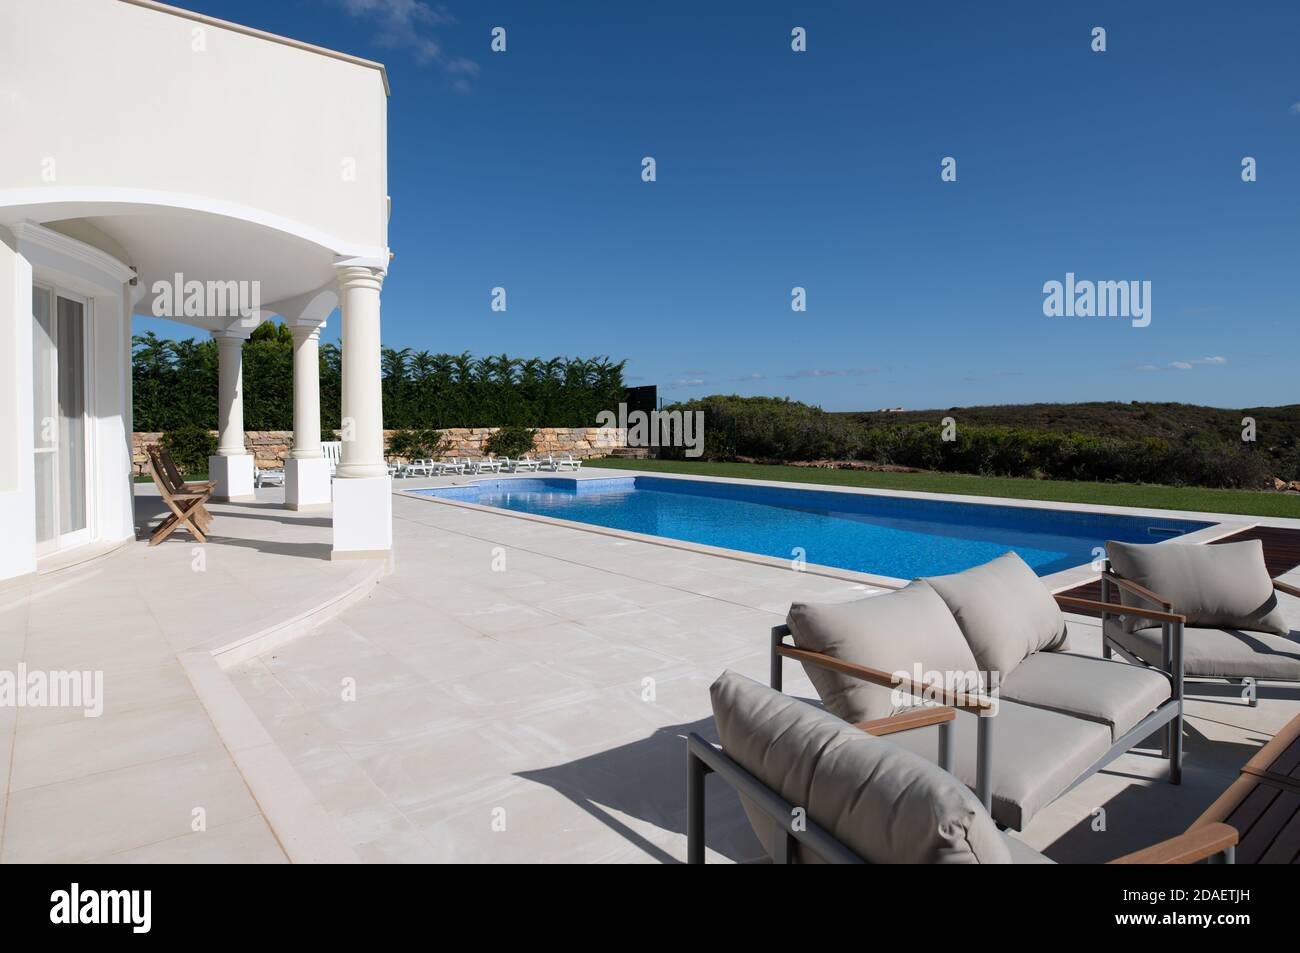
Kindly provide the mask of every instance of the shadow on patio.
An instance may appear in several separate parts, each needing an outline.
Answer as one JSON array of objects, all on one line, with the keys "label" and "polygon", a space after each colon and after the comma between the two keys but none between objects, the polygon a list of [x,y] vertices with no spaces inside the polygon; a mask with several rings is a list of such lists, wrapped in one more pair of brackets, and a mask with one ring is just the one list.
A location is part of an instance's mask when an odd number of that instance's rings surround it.
[{"label": "shadow on patio", "polygon": [[[665,863],[684,863],[686,826],[686,736],[693,731],[716,743],[717,739],[712,717],[695,722],[663,727],[644,739],[550,768],[518,772],[517,776],[548,786],[657,861]],[[735,791],[724,783],[712,778],[706,782],[706,840],[709,850],[739,863],[764,859],[763,850],[751,830]],[[644,837],[619,819],[618,814],[634,817],[679,836],[681,849],[674,854]]]},{"label": "shadow on patio", "polygon": [[[266,498],[248,502],[228,503],[208,502],[207,507],[214,517],[207,545],[213,547],[238,547],[271,554],[330,561],[332,546],[330,514],[317,511],[296,511],[284,509],[277,499]],[[170,511],[151,486],[139,484],[135,496],[135,524],[137,541],[147,543],[150,534]],[[159,544],[159,548],[197,545],[183,526]],[[258,490],[259,496],[282,496],[282,488]]]}]

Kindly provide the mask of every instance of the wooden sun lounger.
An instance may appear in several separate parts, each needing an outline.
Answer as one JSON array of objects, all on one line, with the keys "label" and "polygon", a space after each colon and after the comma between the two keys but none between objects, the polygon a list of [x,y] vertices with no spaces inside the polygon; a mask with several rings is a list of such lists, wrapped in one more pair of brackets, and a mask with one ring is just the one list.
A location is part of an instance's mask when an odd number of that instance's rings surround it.
[{"label": "wooden sun lounger", "polygon": [[165,504],[171,512],[153,532],[150,537],[149,546],[157,545],[179,527],[184,526],[198,542],[206,542],[206,530],[213,518],[203,505],[211,495],[211,486],[199,483],[193,484],[194,489],[175,489],[167,475],[161,452],[150,449],[147,453],[149,472]]}]

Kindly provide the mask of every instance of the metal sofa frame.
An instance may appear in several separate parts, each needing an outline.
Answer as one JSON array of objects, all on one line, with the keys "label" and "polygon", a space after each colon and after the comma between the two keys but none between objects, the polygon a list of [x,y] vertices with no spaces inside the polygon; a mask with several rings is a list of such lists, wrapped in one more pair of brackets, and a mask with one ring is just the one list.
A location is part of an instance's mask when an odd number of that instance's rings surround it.
[{"label": "metal sofa frame", "polygon": [[[1142,615],[1160,621],[1162,630],[1162,673],[1171,680],[1171,697],[1113,742],[1108,750],[1057,796],[1064,795],[1147,738],[1164,728],[1160,756],[1169,760],[1169,783],[1180,785],[1183,755],[1183,630],[1186,618],[1167,609],[1149,610],[1060,595],[1053,596],[1062,608],[1082,608]],[[785,642],[791,631],[785,623],[771,629],[770,686],[782,691],[782,664],[786,658],[845,674],[882,687],[895,689],[917,697],[934,697],[942,709],[966,711],[978,715],[975,794],[987,810],[992,811],[996,699],[988,695],[955,693],[932,686],[917,686],[910,680],[876,669],[843,661],[824,654],[798,648]],[[940,724],[938,766],[951,771],[953,742],[950,723]]]},{"label": "metal sofa frame", "polygon": [[[692,731],[687,738],[687,863],[702,865],[705,861],[705,796],[707,775],[716,773],[772,821],[777,835],[773,860],[779,864],[793,863],[797,843],[828,863],[862,864],[867,862],[808,817],[798,826],[792,823],[796,808],[727,755],[723,750]],[[1153,846],[1110,861],[1114,864],[1188,864],[1204,860],[1212,864],[1233,864],[1239,835],[1235,829],[1223,823],[1211,823],[1191,828],[1182,834]],[[946,725],[956,716],[953,708],[934,708],[926,721],[919,720],[914,711],[867,723],[869,733],[879,735],[935,724]]]},{"label": "metal sofa frame", "polygon": [[[1101,610],[1104,657],[1111,658],[1114,653],[1131,663],[1148,667],[1155,667],[1132,653],[1105,634],[1105,621],[1108,616],[1129,614],[1148,615],[1138,607],[1112,604],[1112,587],[1125,590],[1169,613],[1174,611],[1173,603],[1162,596],[1136,583],[1116,575],[1108,560],[1101,575],[1102,604],[1107,607]],[[1201,676],[1183,676],[1197,682],[1223,681],[1231,684],[1245,686],[1244,696],[1250,708],[1257,707],[1259,690],[1256,679],[1264,676],[1227,677]],[[1272,584],[1275,591],[1300,598],[1300,588],[1274,579]],[[1289,681],[1284,679],[1268,678],[1269,681]]]}]

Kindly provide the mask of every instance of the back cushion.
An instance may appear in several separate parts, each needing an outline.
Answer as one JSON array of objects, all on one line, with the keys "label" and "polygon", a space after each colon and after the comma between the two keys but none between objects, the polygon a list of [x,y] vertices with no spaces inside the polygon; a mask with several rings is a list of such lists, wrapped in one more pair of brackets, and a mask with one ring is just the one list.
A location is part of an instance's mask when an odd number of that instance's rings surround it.
[{"label": "back cushion", "polygon": [[[710,687],[714,714],[724,753],[814,822],[869,863],[1011,863],[1010,853],[993,822],[972,792],[955,777],[908,750],[862,732],[834,716],[728,670]],[[757,836],[773,857],[779,828],[743,796],[742,802]],[[797,847],[793,858],[800,862],[818,862],[812,851]]]},{"label": "back cushion", "polygon": [[956,574],[925,578],[954,616],[981,670],[1004,678],[1026,657],[1034,652],[1058,650],[1067,647],[1067,633],[1065,620],[1052,595],[1028,565],[1015,552],[1008,552],[987,563]]},{"label": "back cushion", "polygon": [[[969,677],[960,683],[967,691],[977,688],[976,660],[942,599],[925,582],[917,581],[898,591],[839,604],[794,603],[787,618],[795,646],[891,674],[901,671],[913,677],[914,666],[919,663],[923,672],[954,673]],[[886,717],[915,703],[909,698],[894,700],[890,689],[871,685],[856,678],[805,663],[804,668],[827,709],[850,723]]]},{"label": "back cushion", "polygon": [[[1282,614],[1264,559],[1261,540],[1250,541],[1209,545],[1177,543],[1135,544],[1108,541],[1106,551],[1115,574],[1151,590],[1173,604],[1173,611],[1186,617],[1188,626],[1232,628],[1287,636],[1291,629]],[[1161,622],[1129,614],[1122,623],[1126,632],[1159,626]],[[1120,588],[1121,603],[1151,609],[1160,608]]]}]

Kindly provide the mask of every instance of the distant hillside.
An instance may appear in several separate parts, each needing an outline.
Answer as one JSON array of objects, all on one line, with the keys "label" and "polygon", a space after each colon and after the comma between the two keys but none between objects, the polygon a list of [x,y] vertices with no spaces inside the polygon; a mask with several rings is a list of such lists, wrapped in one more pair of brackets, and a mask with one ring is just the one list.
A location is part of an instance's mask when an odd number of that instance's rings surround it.
[{"label": "distant hillside", "polygon": [[[926,411],[835,413],[784,398],[713,395],[674,405],[674,410],[700,411],[704,416],[702,456],[717,461],[864,463],[986,476],[1173,485],[1300,492],[1300,406],[1230,410],[1179,404],[1049,404],[936,409]],[[1242,417],[1254,417],[1256,440],[1243,442]],[[681,456],[682,447],[660,446],[661,456]],[[956,422],[951,433],[941,423],[948,416]]]},{"label": "distant hillside", "polygon": [[1069,432],[1129,440],[1157,437],[1173,442],[1210,436],[1231,442],[1241,440],[1243,416],[1256,419],[1257,445],[1273,452],[1300,446],[1300,404],[1235,410],[1176,403],[1146,403],[1092,402],[1071,404],[1048,404],[1000,405],[892,412],[850,412],[838,414],[870,426],[893,426],[916,423],[938,423],[944,416],[952,416],[959,425],[988,425],[1044,431]]}]

